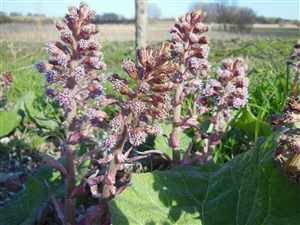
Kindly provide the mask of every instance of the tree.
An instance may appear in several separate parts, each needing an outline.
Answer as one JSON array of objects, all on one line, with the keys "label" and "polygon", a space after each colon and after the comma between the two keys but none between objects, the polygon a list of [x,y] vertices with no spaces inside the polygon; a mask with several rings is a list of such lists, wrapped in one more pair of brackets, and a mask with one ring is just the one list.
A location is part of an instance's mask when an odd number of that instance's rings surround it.
[{"label": "tree", "polygon": [[107,22],[115,22],[119,21],[119,15],[115,13],[105,13],[101,16],[102,22],[106,23]]},{"label": "tree", "polygon": [[216,3],[195,3],[191,5],[190,8],[191,11],[196,10],[201,10],[205,12],[206,12],[206,16],[205,21],[209,23],[214,22],[216,22],[218,17],[218,10],[217,12],[218,4]]},{"label": "tree", "polygon": [[135,0],[135,9],[136,31],[135,37],[136,39],[136,48],[138,48],[145,47],[146,43],[146,38],[147,20],[147,0]]},{"label": "tree", "polygon": [[161,10],[158,6],[158,5],[154,3],[150,3],[149,5],[148,3],[148,17],[152,19],[159,19],[161,16]]},{"label": "tree", "polygon": [[217,4],[217,17],[216,22],[224,25],[224,30],[227,30],[228,26],[228,24],[232,24],[233,23],[233,19],[235,19],[235,7],[231,7],[227,6],[224,4]]},{"label": "tree", "polygon": [[18,16],[22,16],[22,13],[18,12],[12,12],[11,11],[10,16],[17,17]]},{"label": "tree", "polygon": [[300,27],[300,20],[296,21],[294,23],[299,29]]},{"label": "tree", "polygon": [[256,19],[256,15],[254,11],[252,9],[248,8],[238,8],[236,11],[236,15],[235,17],[234,24],[237,26],[238,30],[243,31],[251,30],[254,23],[255,23]]},{"label": "tree", "polygon": [[232,26],[240,30],[247,30],[252,27],[252,26],[256,21],[257,20],[261,20],[261,21],[266,18],[262,17],[258,18],[253,10],[249,8],[243,7],[234,6],[230,6],[225,2],[227,1],[218,1],[221,3],[197,3],[190,6],[191,10],[196,10],[200,9],[207,13],[207,16],[206,21],[209,22],[214,22],[225,25],[224,26],[224,30],[227,30],[229,26],[232,27]]}]

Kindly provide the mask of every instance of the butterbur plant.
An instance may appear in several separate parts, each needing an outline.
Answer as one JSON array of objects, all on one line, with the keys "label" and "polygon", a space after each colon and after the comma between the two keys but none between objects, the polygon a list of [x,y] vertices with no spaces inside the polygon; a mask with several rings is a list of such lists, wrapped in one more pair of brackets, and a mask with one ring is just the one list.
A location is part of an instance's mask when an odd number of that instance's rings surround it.
[{"label": "butterbur plant", "polygon": [[[196,155],[195,160],[205,162],[211,160],[214,147],[220,142],[222,135],[226,130],[226,127],[232,118],[234,110],[244,106],[247,102],[248,94],[248,79],[246,76],[247,66],[242,59],[228,59],[223,61],[221,67],[216,71],[212,71],[208,59],[209,52],[208,39],[205,34],[208,30],[208,26],[204,24],[205,14],[200,11],[186,14],[184,17],[178,19],[171,31],[171,37],[172,54],[177,67],[177,75],[174,81],[175,89],[175,93],[173,101],[173,129],[170,135],[169,143],[173,150],[173,160],[177,163],[181,161],[179,133],[188,128],[194,128],[198,134],[199,139],[205,142],[202,151]],[[186,98],[190,98],[196,108],[188,110],[188,115],[183,115],[183,104]],[[198,122],[199,117],[206,120],[210,123],[210,130],[203,130]],[[185,154],[184,163],[190,161],[189,156],[190,145]]]},{"label": "butterbur plant", "polygon": [[[114,73],[107,78],[103,75],[105,68],[100,45],[96,39],[97,27],[91,22],[95,14],[85,3],[81,3],[79,8],[70,8],[63,21],[57,23],[56,26],[61,35],[61,41],[49,43],[47,49],[49,61],[37,63],[37,69],[46,76],[46,95],[57,102],[63,111],[63,127],[65,131],[65,136],[61,141],[60,149],[62,154],[62,163],[48,155],[43,158],[53,167],[61,172],[65,185],[64,200],[62,204],[53,197],[53,204],[58,216],[63,224],[111,224],[107,202],[125,189],[130,180],[130,165],[140,159],[137,150],[133,155],[132,150],[145,143],[149,135],[160,135],[160,123],[172,120],[172,131],[169,138],[169,144],[173,151],[173,163],[187,162],[193,157],[190,151],[190,145],[183,159],[179,149],[180,140],[179,134],[189,128],[195,129],[198,134],[200,140],[205,142],[203,149],[196,157],[197,161],[205,162],[211,160],[213,146],[219,143],[220,139],[232,117],[234,110],[244,106],[247,101],[248,81],[246,75],[247,67],[241,59],[231,59],[225,60],[217,71],[211,71],[208,61],[208,39],[205,34],[209,29],[203,22],[205,15],[200,11],[189,13],[178,20],[172,29],[172,40],[164,42],[157,48],[148,47],[137,50],[136,62],[129,60],[124,61],[122,66],[127,75],[126,79]],[[82,179],[78,181],[78,165],[86,159],[78,156],[77,151],[85,140],[91,140],[94,144],[88,157],[98,164],[97,173],[90,172]],[[76,218],[76,199],[79,194],[86,191],[86,186],[90,189],[91,196],[95,198],[97,203],[86,210],[86,215]],[[109,81],[113,87],[119,94],[120,98],[109,97],[104,93],[103,80]],[[108,106],[113,107],[117,112],[110,121],[104,110]],[[192,100],[194,106],[184,113],[183,105],[187,98]],[[202,130],[201,123],[204,119],[209,121],[211,129],[207,130]],[[161,151],[151,150],[151,153],[155,152],[164,155]],[[104,134],[100,140],[98,134]],[[77,181],[80,185],[76,186]]]},{"label": "butterbur plant", "polygon": [[288,59],[287,64],[288,66],[292,65],[292,67],[295,73],[294,79],[292,83],[292,89],[291,87],[292,95],[292,96],[297,97],[298,95],[298,91],[297,89],[299,84],[298,84],[300,77],[300,40],[298,40],[296,44],[294,46],[293,50]]},{"label": "butterbur plant", "polygon": [[64,117],[63,125],[65,129],[65,137],[61,144],[62,157],[65,158],[65,165],[61,165],[58,161],[48,156],[44,157],[46,161],[60,171],[65,181],[65,186],[64,209],[56,208],[58,215],[62,215],[61,220],[66,224],[76,224],[75,217],[75,209],[76,201],[73,193],[76,191],[75,185],[77,172],[75,167],[76,159],[76,149],[83,139],[93,139],[95,129],[106,116],[106,115],[101,109],[110,103],[110,100],[105,97],[101,83],[103,78],[102,73],[106,67],[102,58],[101,47],[95,37],[98,32],[96,26],[90,22],[95,17],[95,12],[89,9],[84,2],[77,8],[71,7],[68,12],[63,21],[57,23],[56,26],[61,35],[61,41],[48,43],[47,50],[49,58],[48,62],[41,62],[36,65],[37,69],[46,76],[46,93],[48,97],[58,102],[63,111]]},{"label": "butterbur plant", "polygon": [[228,124],[232,119],[236,110],[246,105],[248,97],[248,87],[249,81],[246,76],[247,66],[242,59],[227,59],[222,62],[222,66],[217,70],[216,77],[207,79],[204,85],[199,89],[199,96],[196,100],[196,104],[200,115],[209,120],[210,124],[209,130],[204,136],[204,152],[202,160],[206,161],[211,160],[213,151],[216,145],[220,143],[222,136],[226,131]]},{"label": "butterbur plant", "polygon": [[121,169],[123,163],[127,160],[130,153],[130,149],[124,153],[124,144],[128,141],[133,147],[137,147],[145,142],[148,135],[158,134],[159,130],[158,123],[167,117],[168,113],[171,109],[171,105],[169,93],[172,89],[173,84],[170,82],[170,78],[175,74],[176,68],[170,60],[170,45],[167,42],[157,49],[145,48],[137,51],[137,64],[127,59],[123,64],[123,68],[127,73],[130,78],[134,80],[135,86],[131,89],[128,85],[128,81],[119,77],[116,73],[109,78],[115,90],[125,97],[125,101],[119,102],[120,113],[111,121],[109,135],[106,141],[107,147],[111,149],[113,156],[108,169],[107,177],[107,181],[103,189],[104,198],[110,198],[115,195],[116,191],[115,183],[117,171]]},{"label": "butterbur plant", "polygon": [[1,73],[0,82],[0,102],[2,102],[6,100],[6,94],[8,93],[6,93],[9,88],[11,85],[13,80],[12,73],[10,72],[6,72],[2,74]]},{"label": "butterbur plant", "polygon": [[292,66],[295,72],[295,76],[291,86],[292,96],[288,100],[283,115],[279,116],[273,116],[272,121],[274,126],[277,130],[281,131],[277,147],[275,154],[275,158],[288,175],[298,183],[300,182],[299,175],[298,164],[299,164],[300,142],[299,130],[300,114],[300,105],[298,89],[299,84],[300,68],[300,40],[298,40],[293,49],[287,60],[287,64]]},{"label": "butterbur plant", "polygon": [[291,98],[288,103],[284,111],[283,115],[274,117],[272,121],[274,126],[274,130],[278,131],[281,134],[277,140],[277,148],[275,152],[274,156],[276,160],[289,177],[296,181],[299,185],[300,179],[300,175],[298,167],[299,162],[300,144],[299,126],[300,118],[300,105],[299,98]]},{"label": "butterbur plant", "polygon": [[[93,20],[95,13],[84,2],[77,8],[71,7],[62,21],[55,23],[60,37],[58,41],[51,42],[45,47],[49,58],[35,65],[44,78],[46,101],[42,101],[41,95],[36,96],[31,88],[23,88],[22,77],[13,76],[8,72],[0,75],[0,124],[1,150],[4,154],[0,159],[0,224],[10,225],[29,224],[94,225],[150,224],[211,225],[241,223],[246,220],[248,224],[280,224],[299,225],[299,189],[283,176],[274,162],[274,158],[288,175],[300,183],[299,163],[300,155],[300,102],[298,97],[300,68],[300,42],[296,43],[287,63],[294,68],[293,81],[287,84],[286,90],[292,89],[292,97],[281,93],[284,74],[282,66],[275,66],[272,60],[251,71],[252,80],[263,78],[258,87],[253,89],[251,99],[252,104],[248,104],[249,92],[248,66],[244,59],[230,57],[218,62],[212,61],[210,53],[209,28],[205,23],[206,14],[201,11],[190,12],[178,19],[171,28],[169,40],[136,50],[135,56],[120,63],[121,73],[108,73],[104,61],[101,45],[97,39],[98,29]],[[232,54],[243,52],[253,61],[258,59],[249,41],[239,50],[235,45]],[[12,92],[5,90],[12,85],[12,90],[20,87],[27,92],[9,106]],[[283,116],[270,116],[276,106],[279,112],[283,103],[287,103]],[[259,59],[270,56],[264,54],[264,49],[270,47],[260,40]],[[218,159],[226,157],[227,150],[238,156],[220,164]],[[230,46],[226,41],[218,54],[227,55]],[[23,149],[39,149],[37,160],[30,150],[23,156]],[[280,41],[273,41],[277,48]],[[271,82],[275,75],[278,82]],[[272,130],[270,120],[275,126]],[[276,62],[281,63],[280,56]]]},{"label": "butterbur plant", "polygon": [[[82,191],[82,186],[76,188],[75,184],[77,171],[75,165],[80,160],[76,158],[76,149],[83,139],[94,139],[96,127],[107,119],[106,114],[101,110],[106,106],[112,104],[120,111],[108,124],[107,137],[103,142],[98,142],[98,150],[103,153],[98,162],[104,170],[101,175],[88,178],[86,182],[90,187],[92,196],[97,198],[102,205],[124,189],[125,182],[117,182],[118,172],[124,170],[124,165],[128,162],[133,162],[133,159],[129,159],[131,148],[126,151],[124,146],[128,142],[131,146],[135,147],[145,142],[148,135],[153,135],[159,132],[158,122],[166,117],[171,107],[169,93],[173,85],[169,78],[175,74],[176,68],[170,59],[170,44],[166,43],[157,49],[146,48],[138,50],[137,54],[138,64],[128,60],[124,61],[123,68],[135,83],[134,88],[130,88],[127,81],[116,74],[111,75],[108,79],[112,84],[113,88],[125,97],[124,101],[111,99],[104,95],[102,84],[103,78],[102,73],[105,68],[100,50],[100,46],[94,37],[97,32],[96,26],[90,23],[95,13],[89,9],[83,2],[78,9],[71,7],[64,20],[55,25],[61,34],[61,42],[53,42],[48,44],[47,50],[50,61],[37,63],[37,69],[45,75],[47,83],[46,94],[60,105],[64,115],[65,139],[61,144],[62,155],[65,160],[65,166],[49,156],[44,157],[49,164],[59,170],[64,178],[65,184],[64,211],[60,209],[58,204],[54,204],[60,218],[65,224],[77,224],[76,217],[76,193]],[[100,210],[101,206],[97,206],[93,214],[88,216],[97,218],[103,214]],[[109,224],[109,219],[104,222]],[[84,218],[83,221],[91,221]]]},{"label": "butterbur plant", "polygon": [[203,22],[205,15],[200,11],[189,13],[183,17],[178,19],[171,31],[172,52],[174,56],[177,67],[177,76],[174,81],[175,85],[175,94],[173,102],[173,129],[169,139],[169,143],[173,150],[173,159],[176,163],[180,161],[179,140],[178,134],[183,131],[184,128],[192,126],[197,126],[197,117],[192,111],[188,118],[182,118],[182,105],[184,100],[187,95],[197,91],[198,86],[202,86],[203,80],[206,76],[209,68],[208,60],[207,59],[209,50],[208,43],[208,38],[203,34],[208,31],[208,27]]}]

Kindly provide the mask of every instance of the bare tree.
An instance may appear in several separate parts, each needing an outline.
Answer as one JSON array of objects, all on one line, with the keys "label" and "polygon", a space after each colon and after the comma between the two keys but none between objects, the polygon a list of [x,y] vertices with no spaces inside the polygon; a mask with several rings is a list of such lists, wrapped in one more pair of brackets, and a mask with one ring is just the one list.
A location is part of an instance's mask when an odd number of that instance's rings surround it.
[{"label": "bare tree", "polygon": [[245,7],[233,6],[228,5],[229,1],[218,0],[217,3],[196,3],[191,5],[191,10],[197,9],[201,9],[207,13],[206,22],[215,22],[221,24],[223,24],[224,30],[230,30],[234,28],[234,30],[245,31],[250,31],[257,18],[256,14],[255,14],[254,10]]},{"label": "bare tree", "polygon": [[255,11],[249,8],[239,8],[236,10],[236,14],[234,17],[233,24],[235,24],[238,30],[241,31],[251,31],[252,27],[256,20],[256,16]]},{"label": "bare tree", "polygon": [[146,38],[147,20],[147,0],[135,0],[136,25],[136,48],[138,48],[145,47],[146,43]]},{"label": "bare tree", "polygon": [[190,9],[191,11],[196,10],[201,10],[205,12],[206,14],[206,16],[205,20],[207,23],[216,22],[218,17],[218,3],[208,3],[196,2],[198,3],[191,4]]},{"label": "bare tree", "polygon": [[224,24],[223,25],[225,32],[228,28],[229,24],[232,24],[232,21],[234,17],[235,13],[235,9],[232,7],[227,6],[224,4],[218,4],[217,7],[217,23],[222,24]]}]

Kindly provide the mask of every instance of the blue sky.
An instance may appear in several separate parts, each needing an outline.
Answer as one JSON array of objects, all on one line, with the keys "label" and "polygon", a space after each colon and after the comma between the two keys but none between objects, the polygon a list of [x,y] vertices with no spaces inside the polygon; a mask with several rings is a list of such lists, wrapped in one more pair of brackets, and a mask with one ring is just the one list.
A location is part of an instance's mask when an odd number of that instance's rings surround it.
[{"label": "blue sky", "polygon": [[[27,14],[27,12],[40,13],[52,16],[63,16],[67,7],[71,5],[78,5],[81,0],[0,0],[0,11],[12,12],[13,11],[22,12],[23,14]],[[254,9],[258,13],[256,14],[272,17],[280,17],[290,19],[300,19],[300,0],[226,0],[240,6],[246,6]],[[114,12],[129,17],[134,17],[134,0],[85,0],[88,4],[100,14],[104,12]],[[162,16],[165,17],[174,17],[182,15],[189,9],[190,5],[196,2],[215,2],[218,0],[152,0],[148,0],[148,2],[156,4],[161,8]]]}]

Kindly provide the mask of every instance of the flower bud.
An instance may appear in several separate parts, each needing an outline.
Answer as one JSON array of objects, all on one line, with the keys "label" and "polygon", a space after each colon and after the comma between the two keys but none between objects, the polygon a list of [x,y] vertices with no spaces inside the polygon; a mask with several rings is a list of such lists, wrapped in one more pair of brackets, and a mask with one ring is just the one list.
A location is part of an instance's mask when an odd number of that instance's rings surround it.
[{"label": "flower bud", "polygon": [[138,71],[136,67],[135,63],[129,60],[128,60],[124,62],[122,68],[123,66],[123,68],[133,79],[137,79]]},{"label": "flower bud", "polygon": [[83,137],[81,133],[77,131],[74,132],[70,135],[68,139],[68,143],[71,145],[75,145],[79,143],[80,143],[80,142]]},{"label": "flower bud", "polygon": [[72,43],[73,41],[72,32],[70,30],[64,29],[65,30],[61,30],[61,37],[62,41],[66,42],[67,43]]},{"label": "flower bud", "polygon": [[128,134],[129,138],[129,142],[134,146],[138,146],[144,143],[146,140],[147,135],[145,131],[139,128],[129,128]]},{"label": "flower bud", "polygon": [[66,88],[63,92],[59,92],[57,96],[58,101],[61,106],[67,111],[70,111],[72,109],[72,105],[71,100],[72,102],[71,98],[72,100],[71,92],[67,89]]},{"label": "flower bud", "polygon": [[77,8],[75,7],[69,7],[68,10],[68,14],[69,18],[74,19],[78,17]]},{"label": "flower bud", "polygon": [[89,12],[90,10],[87,4],[83,2],[82,2],[79,7],[79,17],[84,20],[88,18]]},{"label": "flower bud", "polygon": [[39,62],[35,64],[35,68],[39,71],[37,72],[44,73],[52,68],[51,67],[48,63],[43,62]]},{"label": "flower bud", "polygon": [[65,23],[61,21],[57,21],[59,22],[56,22],[56,27],[59,31],[67,29],[67,27]]},{"label": "flower bud", "polygon": [[190,33],[190,34],[189,38],[192,43],[198,43],[200,39],[198,35],[194,33]]}]

